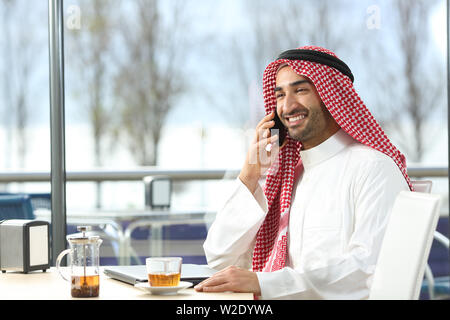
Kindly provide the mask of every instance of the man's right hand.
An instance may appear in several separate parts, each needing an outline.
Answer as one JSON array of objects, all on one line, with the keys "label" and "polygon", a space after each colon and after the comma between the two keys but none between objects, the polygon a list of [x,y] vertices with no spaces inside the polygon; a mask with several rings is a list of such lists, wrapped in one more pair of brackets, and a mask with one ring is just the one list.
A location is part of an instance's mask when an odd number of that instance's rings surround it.
[{"label": "man's right hand", "polygon": [[[274,125],[274,121],[275,111],[262,118],[263,119],[257,124],[255,136],[249,148],[244,165],[240,173],[239,178],[253,194],[256,190],[259,179],[275,161],[277,159],[280,148],[278,144],[278,134],[271,137],[270,130]],[[266,147],[270,144],[272,145],[270,151],[266,151]],[[287,142],[287,138],[283,143],[282,148]]]}]

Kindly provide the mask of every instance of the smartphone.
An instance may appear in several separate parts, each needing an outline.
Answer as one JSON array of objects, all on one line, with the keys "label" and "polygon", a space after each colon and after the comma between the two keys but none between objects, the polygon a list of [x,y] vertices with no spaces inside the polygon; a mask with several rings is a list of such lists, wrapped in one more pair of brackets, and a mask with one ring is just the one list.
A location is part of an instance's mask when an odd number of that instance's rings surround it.
[{"label": "smartphone", "polygon": [[285,139],[287,133],[287,129],[286,128],[282,123],[276,111],[275,110],[275,114],[274,119],[275,123],[273,127],[270,129],[278,129],[279,139],[279,145],[280,147],[283,143]]}]

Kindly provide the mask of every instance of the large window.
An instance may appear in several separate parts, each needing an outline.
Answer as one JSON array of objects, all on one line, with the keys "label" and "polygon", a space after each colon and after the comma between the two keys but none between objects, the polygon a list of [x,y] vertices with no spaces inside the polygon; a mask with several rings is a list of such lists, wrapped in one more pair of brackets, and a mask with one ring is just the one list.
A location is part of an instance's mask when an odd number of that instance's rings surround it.
[{"label": "large window", "polygon": [[[264,114],[261,87],[264,67],[284,50],[310,44],[332,49],[353,71],[357,91],[393,142],[406,156],[409,168],[448,167],[448,138],[446,94],[446,4],[444,0],[422,1],[278,0],[219,0],[215,1],[171,0],[66,0],[64,6],[66,128],[66,167],[68,172],[87,172],[99,180],[105,171],[216,169],[235,172],[241,169],[254,128]],[[0,59],[0,172],[49,172],[50,154],[47,1],[5,0],[0,2],[1,26]],[[110,181],[105,177],[105,181],[69,181],[67,185],[67,214],[86,212],[94,216],[100,212],[145,210],[144,184],[140,181]],[[234,182],[227,176],[218,180],[174,180],[172,192],[172,210],[218,210]],[[4,190],[12,192],[50,192],[50,183],[2,183]],[[132,237],[132,245],[138,258],[151,255],[147,228],[138,229],[143,235]],[[440,177],[413,177],[433,180],[433,191],[444,196],[443,215],[448,214],[448,175]],[[172,242],[170,248],[174,254],[192,249],[193,255],[202,255],[201,238],[188,242]],[[114,252],[106,250],[105,256],[114,257]]]}]

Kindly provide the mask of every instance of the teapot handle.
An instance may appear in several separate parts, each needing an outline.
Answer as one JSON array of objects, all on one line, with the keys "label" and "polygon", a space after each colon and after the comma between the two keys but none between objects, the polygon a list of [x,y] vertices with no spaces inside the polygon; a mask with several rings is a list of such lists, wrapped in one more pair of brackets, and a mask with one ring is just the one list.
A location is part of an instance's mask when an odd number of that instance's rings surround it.
[{"label": "teapot handle", "polygon": [[72,251],[71,249],[67,249],[63,251],[58,255],[56,262],[56,266],[59,273],[63,279],[70,282],[71,280],[66,276],[62,270],[60,265],[62,260],[64,256]]}]

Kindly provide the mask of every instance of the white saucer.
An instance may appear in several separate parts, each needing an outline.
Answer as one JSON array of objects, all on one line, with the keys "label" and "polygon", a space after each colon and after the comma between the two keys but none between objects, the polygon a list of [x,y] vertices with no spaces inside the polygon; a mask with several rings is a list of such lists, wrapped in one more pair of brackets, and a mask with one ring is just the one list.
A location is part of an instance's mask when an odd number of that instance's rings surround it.
[{"label": "white saucer", "polygon": [[194,284],[190,282],[180,281],[178,286],[165,286],[167,287],[159,286],[152,286],[147,282],[138,283],[134,285],[135,287],[156,295],[172,295],[177,294],[178,291],[189,287],[193,285]]}]

